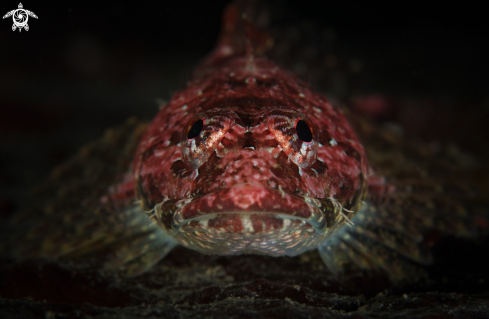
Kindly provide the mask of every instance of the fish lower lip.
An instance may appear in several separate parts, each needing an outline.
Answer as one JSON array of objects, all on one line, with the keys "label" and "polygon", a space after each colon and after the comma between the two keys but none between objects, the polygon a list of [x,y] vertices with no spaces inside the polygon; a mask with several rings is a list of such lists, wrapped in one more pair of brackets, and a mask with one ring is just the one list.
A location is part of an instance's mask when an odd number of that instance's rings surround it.
[{"label": "fish lower lip", "polygon": [[307,223],[316,234],[324,235],[328,226],[321,210],[315,205],[305,201],[303,197],[288,194],[281,190],[277,190],[260,185],[245,183],[211,193],[195,199],[178,209],[173,216],[172,229],[173,233],[193,231],[210,231],[227,228],[229,232],[239,232],[250,235],[267,231],[281,230],[285,231],[287,227],[293,228]]}]

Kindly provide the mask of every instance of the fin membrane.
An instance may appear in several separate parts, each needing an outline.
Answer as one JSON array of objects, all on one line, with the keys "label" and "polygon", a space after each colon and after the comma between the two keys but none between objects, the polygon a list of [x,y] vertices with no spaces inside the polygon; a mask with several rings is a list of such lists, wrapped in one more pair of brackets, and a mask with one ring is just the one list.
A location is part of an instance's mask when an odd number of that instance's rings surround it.
[{"label": "fin membrane", "polygon": [[[139,140],[147,126],[131,118],[127,123],[117,128],[108,130],[103,137],[82,148],[70,161],[56,169],[45,184],[36,191],[33,208],[14,217],[10,222],[7,231],[0,234],[2,241],[5,245],[2,249],[15,259],[39,257],[56,258],[76,258],[80,256],[94,255],[103,253],[107,268],[121,270],[131,277],[142,273],[150,268],[161,259],[176,245],[175,241],[160,228],[153,224],[140,206],[134,203],[135,197],[130,172],[133,156]],[[113,185],[127,185],[127,187],[112,194],[110,190]]]},{"label": "fin membrane", "polygon": [[409,280],[418,275],[417,265],[430,265],[433,261],[429,247],[437,242],[428,237],[439,238],[443,236],[474,238],[487,235],[489,231],[488,195],[484,193],[485,187],[478,184],[477,180],[484,181],[489,179],[487,171],[479,168],[484,164],[450,147],[445,149],[441,147],[434,150],[422,145],[410,144],[394,133],[377,128],[362,119],[351,118],[364,143],[370,163],[376,176],[384,177],[383,186],[371,185],[366,201],[352,219],[353,225],[342,225],[327,238],[319,249],[321,257],[332,272],[338,274],[352,267],[364,269],[382,270],[388,274],[392,281]]}]

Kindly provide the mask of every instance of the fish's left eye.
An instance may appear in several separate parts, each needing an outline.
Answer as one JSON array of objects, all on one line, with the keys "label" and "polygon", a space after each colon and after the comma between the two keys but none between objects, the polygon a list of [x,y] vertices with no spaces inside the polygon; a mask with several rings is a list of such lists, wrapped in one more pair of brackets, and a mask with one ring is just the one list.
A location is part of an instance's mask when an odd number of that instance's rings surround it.
[{"label": "fish's left eye", "polygon": [[294,110],[286,109],[276,109],[269,112],[265,116],[265,123],[270,131],[275,137],[283,151],[289,158],[293,162],[301,168],[306,168],[311,166],[317,159],[318,141],[318,132],[313,122],[303,114]]}]

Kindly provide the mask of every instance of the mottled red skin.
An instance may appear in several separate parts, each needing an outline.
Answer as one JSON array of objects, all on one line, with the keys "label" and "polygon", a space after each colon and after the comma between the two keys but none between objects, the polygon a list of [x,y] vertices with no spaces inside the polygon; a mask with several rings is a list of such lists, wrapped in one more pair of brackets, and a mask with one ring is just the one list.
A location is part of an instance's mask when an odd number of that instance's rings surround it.
[{"label": "mottled red skin", "polygon": [[[224,37],[220,44],[197,70],[194,80],[183,90],[175,94],[168,104],[161,108],[139,144],[134,161],[134,174],[137,192],[144,209],[148,211],[159,203],[161,213],[158,217],[160,224],[169,231],[177,218],[182,221],[212,213],[229,212],[256,212],[289,214],[306,219],[319,212],[317,205],[306,203],[305,198],[314,198],[319,200],[322,213],[331,224],[336,219],[331,205],[324,204],[333,200],[342,204],[345,208],[354,209],[365,195],[368,171],[368,165],[365,153],[353,130],[340,110],[329,103],[323,95],[313,92],[310,87],[291,73],[280,68],[265,58],[255,57],[249,52],[236,52]],[[312,130],[313,140],[307,143],[299,139],[294,128],[298,120],[304,120]],[[198,118],[204,121],[204,131],[194,139],[188,140],[187,135],[192,125]],[[268,216],[261,219],[263,228],[256,223],[255,233],[278,221]],[[229,232],[242,228],[237,219]]]},{"label": "mottled red skin", "polygon": [[[334,198],[347,207],[355,205],[364,192],[367,163],[364,150],[341,111],[330,104],[325,97],[312,91],[309,86],[290,73],[281,69],[265,58],[251,58],[244,56],[225,59],[218,64],[204,71],[182,91],[174,95],[170,102],[162,108],[150,125],[139,145],[135,158],[134,175],[138,185],[139,195],[143,198],[145,209],[150,210],[155,205],[165,200],[177,200],[196,197],[186,208],[183,217],[189,218],[199,214],[205,214],[214,210],[241,211],[259,208],[270,212],[270,200],[278,187],[289,196],[301,195],[321,199]],[[318,141],[317,158],[311,165],[301,168],[290,160],[264,123],[275,120],[266,114],[274,110],[293,110],[304,114],[315,126]],[[195,115],[211,110],[219,114],[219,110],[234,111],[237,116],[236,122],[225,134],[220,146],[212,150],[209,156],[196,171],[182,160],[181,138],[185,139],[187,132],[181,134]],[[266,193],[249,199],[250,203],[247,207],[240,205],[240,199],[228,189],[243,183],[261,185]],[[216,204],[200,202],[198,198],[217,191],[223,209],[217,209]],[[285,212],[296,209],[285,200],[272,202]],[[256,149],[242,147],[252,144]],[[253,128],[251,134],[243,128]],[[198,214],[195,206],[202,207]],[[308,213],[303,210],[300,214],[304,216]]]}]

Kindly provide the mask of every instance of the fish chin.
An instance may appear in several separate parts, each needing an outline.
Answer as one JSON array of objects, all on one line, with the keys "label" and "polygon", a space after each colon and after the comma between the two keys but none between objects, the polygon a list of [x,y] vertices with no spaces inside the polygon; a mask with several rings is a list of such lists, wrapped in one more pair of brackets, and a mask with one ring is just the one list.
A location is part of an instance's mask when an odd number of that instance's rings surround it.
[{"label": "fish chin", "polygon": [[258,185],[244,183],[193,199],[175,211],[170,231],[173,237],[186,247],[208,254],[230,255],[239,254],[263,254],[275,256],[280,256],[284,255],[293,256],[318,247],[327,234],[328,225],[324,216],[320,209],[312,203],[308,202],[302,197],[288,194],[282,191]]}]

